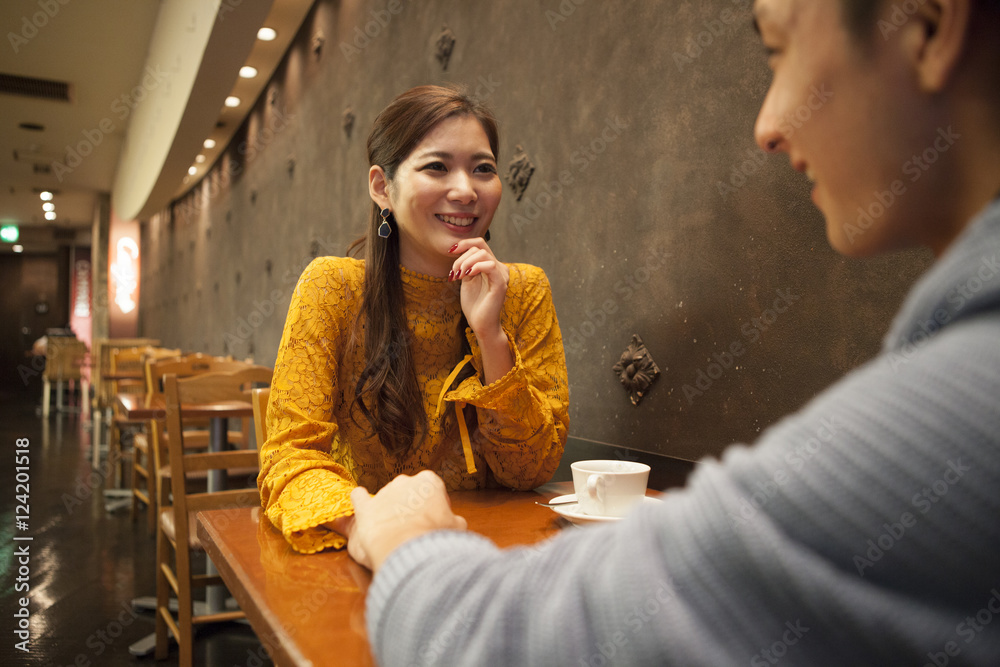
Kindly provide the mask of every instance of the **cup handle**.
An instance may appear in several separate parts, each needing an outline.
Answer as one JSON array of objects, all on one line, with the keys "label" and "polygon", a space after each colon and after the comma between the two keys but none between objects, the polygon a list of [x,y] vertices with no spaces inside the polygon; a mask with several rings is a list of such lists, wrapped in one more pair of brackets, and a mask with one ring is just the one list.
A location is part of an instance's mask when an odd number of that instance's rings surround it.
[{"label": "cup handle", "polygon": [[596,503],[601,514],[606,514],[605,501],[605,481],[603,476],[598,474],[593,474],[588,476],[587,483],[587,492],[590,499]]}]

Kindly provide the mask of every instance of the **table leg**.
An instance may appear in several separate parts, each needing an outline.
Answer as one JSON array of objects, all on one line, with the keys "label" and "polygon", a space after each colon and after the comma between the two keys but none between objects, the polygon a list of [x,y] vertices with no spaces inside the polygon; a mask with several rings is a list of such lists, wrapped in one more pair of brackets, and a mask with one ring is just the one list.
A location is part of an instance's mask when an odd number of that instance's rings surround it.
[{"label": "table leg", "polygon": [[[217,418],[211,418],[210,429],[210,451],[223,451],[227,441],[228,422],[226,418]],[[208,586],[206,590],[206,603],[210,613],[216,613],[224,610],[225,605],[226,591],[225,586]],[[213,470],[208,472],[208,489],[209,493],[224,490],[225,480],[225,470]],[[217,570],[210,558],[206,558],[206,575],[218,575]]]}]

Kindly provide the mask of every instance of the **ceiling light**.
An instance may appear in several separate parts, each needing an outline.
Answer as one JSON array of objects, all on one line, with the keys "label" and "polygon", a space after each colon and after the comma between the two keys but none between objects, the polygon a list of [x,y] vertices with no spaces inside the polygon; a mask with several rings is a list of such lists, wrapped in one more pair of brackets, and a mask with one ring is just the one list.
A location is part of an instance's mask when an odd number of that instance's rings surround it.
[{"label": "ceiling light", "polygon": [[271,28],[267,27],[262,27],[257,34],[258,39],[265,41],[272,41],[276,38],[277,34],[275,30]]},{"label": "ceiling light", "polygon": [[258,73],[257,69],[253,67],[249,66],[242,66],[239,71],[239,77],[249,79],[256,77]]},{"label": "ceiling light", "polygon": [[0,227],[0,240],[9,243],[13,243],[17,241],[19,237],[19,226],[11,224]]},{"label": "ceiling light", "polygon": [[42,201],[50,201],[53,199],[53,195],[51,192],[47,191],[42,191],[39,196]]},{"label": "ceiling light", "polygon": [[49,211],[44,214],[45,219],[50,221],[56,219],[56,213],[53,211]]},{"label": "ceiling light", "polygon": [[22,245],[18,244],[12,246],[12,251],[16,253],[22,253],[24,249]]},{"label": "ceiling light", "polygon": [[206,158],[204,154],[198,154],[195,159],[196,163],[201,163],[205,162]]},{"label": "ceiling light", "polygon": [[216,144],[215,140],[211,139],[206,139],[203,143],[203,147],[207,149],[215,148]]},{"label": "ceiling light", "polygon": [[227,107],[234,108],[239,106],[241,102],[240,98],[233,96],[228,96],[225,101],[225,106]]},{"label": "ceiling light", "polygon": [[197,172],[197,167],[193,166],[190,166],[188,170],[188,174],[194,176]]},{"label": "ceiling light", "polygon": [[50,211],[54,211],[55,208],[54,203],[50,202],[45,202],[42,206],[43,210],[47,212]]}]

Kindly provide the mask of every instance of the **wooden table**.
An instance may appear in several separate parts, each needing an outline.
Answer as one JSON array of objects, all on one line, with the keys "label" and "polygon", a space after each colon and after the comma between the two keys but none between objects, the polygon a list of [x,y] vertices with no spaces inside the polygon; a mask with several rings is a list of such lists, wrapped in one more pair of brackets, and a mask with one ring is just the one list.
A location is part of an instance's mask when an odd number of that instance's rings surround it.
[{"label": "wooden table", "polygon": [[[365,597],[371,578],[370,572],[356,563],[345,550],[306,555],[295,553],[258,507],[206,511],[198,514],[198,537],[276,665],[375,665],[367,640],[364,617]],[[450,494],[453,510],[467,519],[469,528],[488,537],[501,547],[535,543],[555,534],[568,523],[550,510],[534,503],[572,491],[572,483],[555,483],[527,492],[503,490],[455,492]]]}]

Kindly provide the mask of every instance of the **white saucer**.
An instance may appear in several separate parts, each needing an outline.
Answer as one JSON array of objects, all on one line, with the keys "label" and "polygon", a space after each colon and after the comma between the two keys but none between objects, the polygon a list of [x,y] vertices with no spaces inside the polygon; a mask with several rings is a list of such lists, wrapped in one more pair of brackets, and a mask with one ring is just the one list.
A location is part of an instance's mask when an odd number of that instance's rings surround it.
[{"label": "white saucer", "polygon": [[[575,494],[569,494],[550,499],[546,502],[553,503],[567,503],[550,508],[558,514],[575,524],[597,523],[604,522],[613,522],[621,520],[624,517],[616,517],[586,514],[581,511],[577,502]],[[646,496],[643,501],[644,504],[652,504],[661,503],[662,499]]]}]

